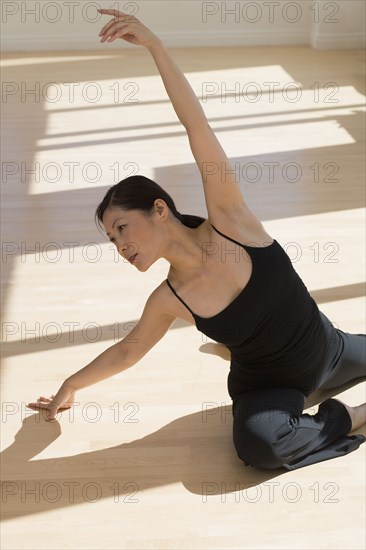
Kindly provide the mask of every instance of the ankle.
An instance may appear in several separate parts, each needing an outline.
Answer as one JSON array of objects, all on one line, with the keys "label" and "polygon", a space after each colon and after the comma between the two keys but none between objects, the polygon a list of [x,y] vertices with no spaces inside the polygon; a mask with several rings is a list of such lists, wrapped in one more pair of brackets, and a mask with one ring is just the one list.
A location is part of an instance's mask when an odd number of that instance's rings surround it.
[{"label": "ankle", "polygon": [[362,404],[358,406],[352,407],[346,404],[342,401],[338,399],[334,399],[341,403],[346,409],[350,417],[351,421],[351,425],[350,433],[364,424],[366,420],[366,403]]}]

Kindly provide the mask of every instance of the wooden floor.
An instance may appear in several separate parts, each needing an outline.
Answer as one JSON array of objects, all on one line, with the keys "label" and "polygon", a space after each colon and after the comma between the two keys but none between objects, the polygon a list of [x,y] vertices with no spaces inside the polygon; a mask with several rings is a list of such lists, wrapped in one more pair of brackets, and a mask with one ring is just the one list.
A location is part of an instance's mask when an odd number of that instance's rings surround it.
[{"label": "wooden floor", "polygon": [[[149,354],[126,372],[80,391],[73,413],[65,412],[52,424],[24,405],[42,395],[55,394],[62,382],[127,333],[140,316],[148,295],[167,275],[168,263],[161,259],[145,274],[114,256],[113,249],[94,225],[94,212],[109,186],[136,172],[157,180],[173,197],[180,212],[206,216],[202,184],[183,128],[178,122],[148,51],[134,47],[118,52],[100,48],[95,51],[3,54],[2,78],[4,83],[2,156],[3,250],[2,475],[4,480],[2,542],[3,549],[232,549],[362,549],[365,541],[365,444],[351,454],[291,472],[247,469],[237,457],[232,441],[231,402],[225,386],[229,365],[228,351],[179,319]],[[365,332],[364,281],[364,169],[365,125],[364,54],[361,50],[315,51],[306,47],[172,49],[200,99],[213,129],[241,175],[242,190],[253,211],[263,220],[267,231],[285,247],[302,279],[322,310],[336,326],[347,332]],[[365,383],[332,392],[351,406],[365,401]],[[307,412],[313,413],[330,392],[309,396]]]}]

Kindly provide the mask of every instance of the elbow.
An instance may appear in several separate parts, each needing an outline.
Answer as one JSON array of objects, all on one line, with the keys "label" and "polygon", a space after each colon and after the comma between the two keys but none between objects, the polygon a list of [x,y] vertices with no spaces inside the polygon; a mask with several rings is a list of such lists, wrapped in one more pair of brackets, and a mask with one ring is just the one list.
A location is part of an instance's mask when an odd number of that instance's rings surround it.
[{"label": "elbow", "polygon": [[191,132],[197,132],[198,129],[203,127],[208,128],[212,130],[208,121],[207,118],[198,118],[197,116],[196,120],[190,122],[184,125],[185,128],[188,134]]}]

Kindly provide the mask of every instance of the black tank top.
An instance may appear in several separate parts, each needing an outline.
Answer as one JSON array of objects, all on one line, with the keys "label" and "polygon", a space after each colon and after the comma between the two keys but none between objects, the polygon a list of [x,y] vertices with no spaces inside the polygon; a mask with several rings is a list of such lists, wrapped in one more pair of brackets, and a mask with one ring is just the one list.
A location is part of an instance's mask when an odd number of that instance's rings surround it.
[{"label": "black tank top", "polygon": [[195,321],[197,329],[215,341],[225,344],[231,353],[230,372],[237,382],[246,387],[280,386],[298,388],[308,395],[315,387],[317,375],[326,357],[330,344],[341,341],[333,326],[325,327],[321,317],[321,313],[302,280],[296,272],[288,255],[275,239],[271,245],[264,247],[255,247],[244,245],[225,235],[211,224],[216,232],[245,249],[249,255],[252,263],[252,273],[248,283],[238,296],[223,310],[210,318],[203,318],[193,312],[178,295],[168,280],[165,280],[172,291],[191,313]]}]

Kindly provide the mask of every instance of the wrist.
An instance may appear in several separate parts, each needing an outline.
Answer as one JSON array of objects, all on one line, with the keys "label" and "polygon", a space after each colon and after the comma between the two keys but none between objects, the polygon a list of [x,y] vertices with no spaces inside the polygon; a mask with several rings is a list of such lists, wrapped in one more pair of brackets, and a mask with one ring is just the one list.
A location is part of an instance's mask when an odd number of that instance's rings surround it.
[{"label": "wrist", "polygon": [[68,378],[64,381],[62,385],[63,389],[65,389],[69,391],[76,391],[79,389],[76,385],[74,380],[73,379],[73,374],[72,376]]},{"label": "wrist", "polygon": [[154,36],[154,37],[150,42],[145,45],[146,49],[148,49],[151,53],[156,50],[158,50],[165,47],[162,41],[158,36]]}]

